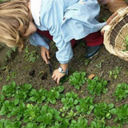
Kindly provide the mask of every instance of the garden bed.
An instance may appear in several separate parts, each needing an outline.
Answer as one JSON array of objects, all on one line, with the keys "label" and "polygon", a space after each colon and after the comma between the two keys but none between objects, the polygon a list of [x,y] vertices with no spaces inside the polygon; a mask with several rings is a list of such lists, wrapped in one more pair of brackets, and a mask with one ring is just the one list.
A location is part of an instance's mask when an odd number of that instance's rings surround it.
[{"label": "garden bed", "polygon": [[[39,47],[33,47],[28,44],[25,48],[22,53],[18,53],[16,50],[12,50],[1,46],[0,51],[1,56],[0,61],[0,103],[0,128],[64,128],[122,128],[128,128],[128,62],[122,60],[115,56],[111,55],[102,47],[98,54],[91,59],[85,59],[85,44],[82,40],[78,41],[78,45],[74,49],[74,57],[71,62],[69,68],[69,78],[68,76],[62,79],[60,85],[58,85],[51,79],[51,75],[49,71],[49,67],[43,61],[40,55],[40,51]],[[57,68],[58,64],[55,57],[55,49],[53,42],[51,42],[51,61],[53,68]],[[87,78],[91,75],[95,75],[94,79],[90,80]]]}]

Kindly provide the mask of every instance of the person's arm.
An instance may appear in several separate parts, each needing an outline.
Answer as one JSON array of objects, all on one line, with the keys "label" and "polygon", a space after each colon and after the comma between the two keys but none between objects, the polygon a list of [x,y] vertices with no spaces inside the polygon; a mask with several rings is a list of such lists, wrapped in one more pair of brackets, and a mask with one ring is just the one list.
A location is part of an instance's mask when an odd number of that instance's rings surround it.
[{"label": "person's arm", "polygon": [[[41,37],[38,33],[33,33],[35,34],[32,34],[29,38],[30,43],[35,46],[40,46],[41,48],[41,56],[45,62],[47,64],[48,64],[48,60],[50,59],[49,51],[49,47],[47,43],[45,38]],[[47,41],[48,41],[48,40],[47,39]]]},{"label": "person's arm", "polygon": [[44,38],[43,40],[43,37],[42,37],[37,33],[32,33],[34,34],[30,35],[29,39],[30,43],[31,44],[35,46],[42,46],[48,49],[49,49],[49,46]]},{"label": "person's arm", "polygon": [[[69,42],[64,42],[64,40],[61,40],[59,44],[59,42],[57,43],[56,41],[56,47],[57,45],[58,51],[56,53],[56,57],[60,64],[58,69],[55,69],[52,76],[53,80],[54,80],[58,83],[56,84],[59,84],[61,78],[67,74],[68,74],[68,64],[71,59],[72,59],[73,55],[72,46],[71,48],[71,43]],[[59,38],[62,39],[64,38],[60,38],[58,35],[58,38],[56,40]]]}]

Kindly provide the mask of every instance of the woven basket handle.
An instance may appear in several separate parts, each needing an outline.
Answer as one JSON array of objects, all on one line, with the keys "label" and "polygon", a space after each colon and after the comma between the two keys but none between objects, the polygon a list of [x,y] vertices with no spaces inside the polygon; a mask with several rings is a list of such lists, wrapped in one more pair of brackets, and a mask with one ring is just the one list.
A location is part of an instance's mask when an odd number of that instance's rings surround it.
[{"label": "woven basket handle", "polygon": [[105,26],[101,29],[101,33],[104,34],[105,31],[109,31],[109,30],[111,27],[111,25],[107,25]]}]

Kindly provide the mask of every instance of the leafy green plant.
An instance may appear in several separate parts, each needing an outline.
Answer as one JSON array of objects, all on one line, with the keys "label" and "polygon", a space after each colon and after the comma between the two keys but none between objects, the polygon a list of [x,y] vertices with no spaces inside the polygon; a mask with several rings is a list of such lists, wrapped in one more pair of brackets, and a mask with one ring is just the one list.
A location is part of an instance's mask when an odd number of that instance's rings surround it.
[{"label": "leafy green plant", "polygon": [[14,121],[2,119],[0,121],[0,128],[21,128],[21,122],[17,121]]},{"label": "leafy green plant", "polygon": [[128,123],[128,104],[125,104],[121,106],[116,108],[111,111],[112,113],[112,114],[116,115],[115,121],[118,122],[123,123],[121,124]]},{"label": "leafy green plant", "polygon": [[96,119],[92,121],[89,128],[106,128],[104,119],[100,120],[98,119]]},{"label": "leafy green plant", "polygon": [[25,84],[23,85],[17,86],[16,92],[14,97],[14,101],[15,105],[19,104],[19,103],[27,100],[28,96],[28,95],[30,92],[32,88],[32,85],[30,84]]},{"label": "leafy green plant", "polygon": [[7,81],[11,80],[15,78],[16,78],[16,72],[11,72],[7,75],[6,80]]},{"label": "leafy green plant", "polygon": [[113,70],[109,71],[109,77],[112,78],[117,79],[118,76],[121,70],[121,67],[116,66]]},{"label": "leafy green plant", "polygon": [[128,84],[124,83],[120,84],[118,84],[114,93],[114,94],[116,97],[117,101],[120,100],[124,99],[128,97]]},{"label": "leafy green plant", "polygon": [[79,118],[78,120],[72,120],[71,123],[70,128],[88,128],[88,121],[87,120],[83,118]]},{"label": "leafy green plant", "polygon": [[101,118],[105,119],[103,118],[110,119],[111,119],[112,116],[111,111],[112,110],[114,109],[114,104],[113,104],[99,103],[97,105],[96,103],[94,110],[94,115],[99,119],[103,119]]},{"label": "leafy green plant", "polygon": [[74,72],[69,78],[69,83],[77,89],[81,89],[80,88],[86,81],[86,73],[84,72]]},{"label": "leafy green plant", "polygon": [[37,118],[40,114],[40,106],[36,105],[38,104],[35,105],[31,104],[27,104],[26,108],[23,114],[24,119],[23,120],[24,123],[31,122],[35,122]]},{"label": "leafy green plant", "polygon": [[28,48],[28,46],[26,46],[25,51],[25,53],[24,58],[29,62],[34,62],[40,57],[36,54],[36,50],[35,52],[34,50],[30,52]]},{"label": "leafy green plant", "polygon": [[13,48],[9,49],[6,53],[6,58],[5,59],[6,61],[11,59],[12,55],[12,54],[16,52],[16,48]]},{"label": "leafy green plant", "polygon": [[29,96],[31,97],[27,100],[34,103],[38,102],[36,103],[43,103],[41,102],[45,101],[47,92],[49,92],[45,89],[39,89],[41,90],[32,89],[30,92]]},{"label": "leafy green plant", "polygon": [[59,87],[54,87],[48,91],[46,95],[47,99],[47,102],[53,104],[55,104],[57,99],[61,99],[61,94],[64,90],[64,87],[62,86],[57,86]]},{"label": "leafy green plant", "polygon": [[124,40],[125,44],[125,51],[128,51],[128,35],[127,35]]},{"label": "leafy green plant", "polygon": [[94,108],[93,102],[93,98],[91,97],[87,97],[79,99],[79,105],[76,106],[76,109],[79,113],[84,114],[90,114]]},{"label": "leafy green plant", "polygon": [[66,96],[62,98],[61,101],[64,106],[63,109],[63,111],[67,110],[74,107],[75,106],[79,103],[78,99],[78,95],[76,93],[72,92],[68,92],[64,95]]},{"label": "leafy green plant", "polygon": [[94,95],[98,95],[99,96],[103,93],[105,93],[109,90],[105,87],[107,87],[107,81],[97,77],[95,77],[95,78],[91,80],[92,79],[88,79],[87,81],[88,85],[87,88],[90,94]]},{"label": "leafy green plant", "polygon": [[2,90],[2,94],[6,97],[8,98],[9,97],[14,97],[16,90],[16,83],[14,81],[12,82],[8,85],[3,86]]},{"label": "leafy green plant", "polygon": [[44,126],[55,124],[54,123],[55,120],[57,122],[58,120],[58,122],[62,120],[60,116],[60,114],[57,110],[52,108],[47,105],[43,105],[45,106],[42,106],[40,113],[40,115],[41,116],[37,117],[36,121],[37,119],[37,122],[41,122],[45,125]]}]

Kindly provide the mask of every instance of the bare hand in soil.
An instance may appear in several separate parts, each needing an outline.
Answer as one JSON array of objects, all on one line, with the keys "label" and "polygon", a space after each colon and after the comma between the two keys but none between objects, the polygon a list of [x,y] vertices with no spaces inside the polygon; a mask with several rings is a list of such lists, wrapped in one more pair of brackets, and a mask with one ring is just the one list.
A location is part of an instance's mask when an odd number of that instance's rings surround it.
[{"label": "bare hand in soil", "polygon": [[49,50],[47,48],[43,47],[41,47],[41,55],[46,64],[50,63],[49,62],[50,57],[49,52]]},{"label": "bare hand in soil", "polygon": [[56,81],[57,84],[59,84],[61,78],[65,76],[65,74],[60,73],[57,68],[56,70],[54,70],[52,77],[54,81]]}]

